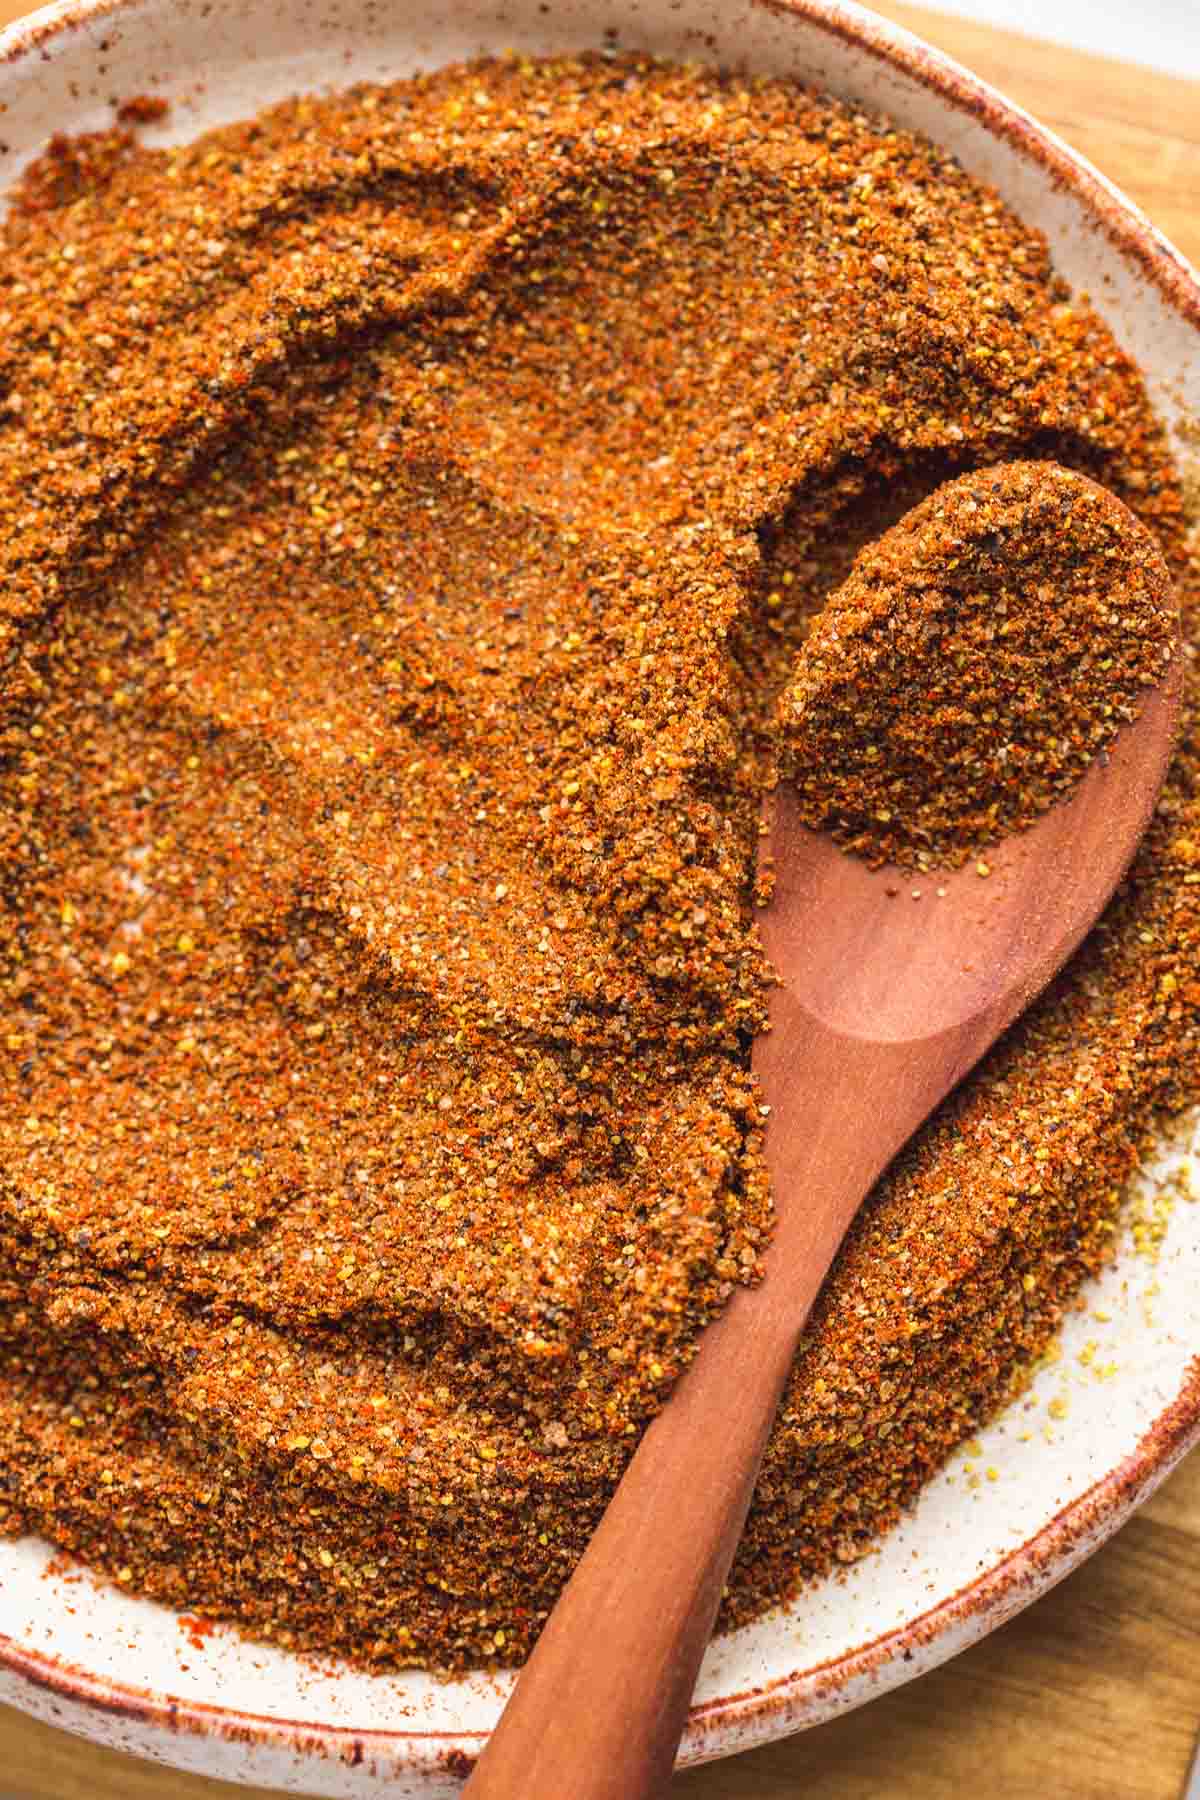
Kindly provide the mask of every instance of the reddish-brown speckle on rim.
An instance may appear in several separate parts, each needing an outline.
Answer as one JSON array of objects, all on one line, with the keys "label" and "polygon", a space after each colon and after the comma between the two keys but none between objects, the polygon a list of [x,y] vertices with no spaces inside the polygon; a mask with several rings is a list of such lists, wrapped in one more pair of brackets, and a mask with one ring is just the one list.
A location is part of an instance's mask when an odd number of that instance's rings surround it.
[{"label": "reddish-brown speckle on rim", "polygon": [[897,43],[895,28],[870,16],[852,18],[821,0],[752,0],[755,4],[782,15],[797,15],[844,42],[866,50],[869,54],[913,77],[1046,171],[1056,186],[1073,192],[1087,207],[1099,229],[1121,256],[1132,262],[1184,319],[1200,328],[1200,284],[1193,269],[1132,202],[1112,188],[1088,162],[1057,139],[1021,109],[940,52],[918,40]]},{"label": "reddish-brown speckle on rim", "polygon": [[[954,1627],[958,1631],[946,1657],[995,1628],[1072,1571],[1152,1493],[1200,1436],[1200,1361],[1196,1359],[1180,1391],[1128,1458],[976,1581],[898,1629],[858,1648],[850,1655],[692,1709],[685,1760],[696,1763],[721,1752],[715,1739],[735,1721],[741,1726],[783,1714],[791,1729],[801,1729],[853,1682],[878,1676],[889,1664],[908,1662],[917,1650],[935,1649]],[[312,1721],[271,1718],[177,1699],[113,1683],[50,1654],[30,1650],[0,1634],[0,1664],[33,1686],[127,1719],[143,1721],[175,1733],[219,1736],[229,1742],[286,1746],[300,1753],[355,1763],[396,1763],[406,1746],[444,1740],[444,1732],[392,1730],[374,1733]],[[473,1764],[468,1748],[482,1741],[483,1732],[464,1732],[436,1758],[447,1773],[465,1778]],[[871,1697],[861,1692],[847,1706]]]}]

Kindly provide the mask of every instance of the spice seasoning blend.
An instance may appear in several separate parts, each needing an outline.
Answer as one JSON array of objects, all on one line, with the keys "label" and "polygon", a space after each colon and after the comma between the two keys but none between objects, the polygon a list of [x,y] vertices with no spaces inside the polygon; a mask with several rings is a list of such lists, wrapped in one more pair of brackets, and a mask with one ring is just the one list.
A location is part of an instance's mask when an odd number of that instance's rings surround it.
[{"label": "spice seasoning blend", "polygon": [[[1136,372],[1093,313],[1055,280],[1042,241],[931,144],[800,88],[615,58],[484,63],[276,110],[177,150],[143,150],[127,128],[53,147],[24,181],[0,251],[0,621],[3,627],[0,985],[0,1484],[7,1528],[40,1530],[134,1587],[275,1639],[385,1665],[519,1660],[576,1559],[638,1436],[735,1282],[756,1278],[771,1219],[747,1055],[765,1000],[751,900],[759,802],[775,760],[774,704],[812,621],[863,546],[951,475],[1046,457],[1103,481],[1158,539],[1194,629],[1195,582],[1175,476]],[[733,1623],[871,1544],[952,1445],[1006,1396],[1105,1247],[1121,1185],[1154,1113],[1194,1095],[1199,832],[1190,734],[1132,878],[1073,968],[915,1143],[866,1210],[820,1302],[780,1415],[724,1611]]]},{"label": "spice seasoning blend", "polygon": [[963,862],[970,852],[1025,826],[1065,793],[1135,712],[1139,692],[1160,678],[1173,653],[1175,607],[1170,576],[1154,538],[1120,502],[1090,481],[1053,464],[1017,462],[960,477],[938,490],[860,555],[848,579],[827,601],[776,709],[784,747],[781,772],[796,787],[805,821],[874,861],[932,866]]}]

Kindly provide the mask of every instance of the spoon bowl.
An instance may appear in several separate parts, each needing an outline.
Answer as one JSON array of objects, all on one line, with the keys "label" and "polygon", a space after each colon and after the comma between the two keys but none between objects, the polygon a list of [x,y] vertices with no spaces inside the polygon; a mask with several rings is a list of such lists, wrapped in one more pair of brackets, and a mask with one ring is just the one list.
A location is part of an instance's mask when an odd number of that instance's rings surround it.
[{"label": "spoon bowl", "polygon": [[772,1031],[756,1045],[755,1066],[761,1080],[773,1088],[805,1022],[847,1037],[900,1046],[985,1019],[992,1037],[1023,1009],[1081,942],[1104,899],[1116,888],[1149,821],[1175,743],[1184,661],[1175,654],[1160,684],[1146,695],[1138,720],[1090,767],[1073,794],[1033,824],[955,870],[873,869],[803,823],[786,788],[775,791],[769,833],[778,888],[760,923],[764,948],[785,979],[773,1005]]}]

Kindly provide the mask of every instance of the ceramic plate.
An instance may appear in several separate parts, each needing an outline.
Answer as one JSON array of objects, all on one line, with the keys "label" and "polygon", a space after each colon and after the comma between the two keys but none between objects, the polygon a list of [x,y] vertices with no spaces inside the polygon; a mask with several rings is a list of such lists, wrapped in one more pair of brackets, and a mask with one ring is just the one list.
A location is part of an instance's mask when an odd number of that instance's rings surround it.
[{"label": "ceramic plate", "polygon": [[[402,74],[480,51],[598,48],[613,29],[622,45],[820,81],[938,139],[1048,235],[1060,271],[1090,296],[1146,373],[1153,399],[1187,458],[1186,419],[1200,417],[1200,290],[1192,273],[1129,202],[1028,117],[946,59],[858,7],[819,0],[553,0],[233,0],[72,0],[0,34],[0,186],[53,132],[108,125],[112,99],[153,91],[172,100],[169,124],[148,139],[184,138],[292,93]],[[1182,1196],[1195,1146],[1182,1137],[1148,1170],[1131,1201],[1152,1223],[1123,1234],[1119,1256],[1063,1332],[1060,1360],[1044,1365],[1027,1396],[926,1487],[912,1516],[864,1562],[710,1648],[680,1758],[687,1763],[723,1755],[821,1721],[933,1666],[990,1630],[1063,1576],[1118,1527],[1200,1434],[1200,1209]],[[247,1644],[223,1630],[198,1638],[178,1616],[79,1573],[53,1573],[43,1544],[0,1542],[0,1699],[97,1741],[226,1779],[334,1797],[389,1793],[424,1800],[452,1795],[501,1706],[511,1678],[372,1677]],[[1146,1251],[1167,1220],[1155,1263]]]}]

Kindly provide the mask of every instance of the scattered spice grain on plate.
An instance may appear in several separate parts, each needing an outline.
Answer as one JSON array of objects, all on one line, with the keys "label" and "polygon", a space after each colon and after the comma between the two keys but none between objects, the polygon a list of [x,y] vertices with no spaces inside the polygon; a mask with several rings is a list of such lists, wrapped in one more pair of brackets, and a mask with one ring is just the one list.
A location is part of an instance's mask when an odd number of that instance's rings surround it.
[{"label": "scattered spice grain on plate", "polygon": [[[1156,537],[1195,631],[1197,582],[1177,479],[1135,367],[1051,268],[1043,241],[935,146],[819,93],[615,57],[489,62],[276,109],[182,148],[141,148],[129,127],[49,148],[18,191],[0,251],[0,618],[3,628],[0,968],[0,1497],[9,1529],[42,1531],[132,1587],[287,1645],[449,1667],[522,1658],[637,1440],[733,1283],[756,1278],[771,1219],[747,1050],[767,991],[751,899],[759,803],[775,757],[774,706],[812,622],[862,549],[950,476],[1048,458],[1104,483]],[[873,1545],[947,1451],[1007,1396],[1106,1247],[1121,1186],[1155,1113],[1195,1097],[1200,824],[1191,715],[1175,771],[1129,882],[1071,970],[924,1132],[867,1207],[826,1289],[787,1391],[723,1613],[732,1624]]]}]

